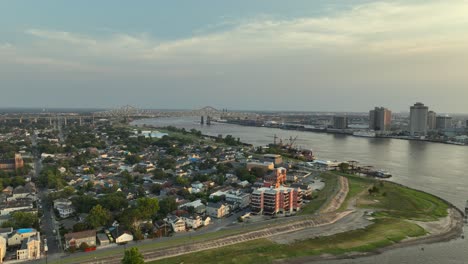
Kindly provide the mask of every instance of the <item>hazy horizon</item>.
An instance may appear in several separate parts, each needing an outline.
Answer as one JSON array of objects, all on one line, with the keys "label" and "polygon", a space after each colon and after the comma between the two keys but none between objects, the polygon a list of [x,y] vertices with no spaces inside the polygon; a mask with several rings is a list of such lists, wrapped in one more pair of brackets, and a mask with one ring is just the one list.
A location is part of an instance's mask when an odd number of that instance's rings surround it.
[{"label": "hazy horizon", "polygon": [[1,107],[56,108],[115,108],[127,104],[146,109],[196,109],[208,105],[221,109],[248,109],[252,111],[311,111],[366,112],[376,106],[384,106],[396,113],[409,111],[409,107],[416,102],[422,102],[438,113],[467,113],[465,100],[468,96],[468,49],[468,1],[375,1],[361,0],[344,1],[330,0],[285,2],[278,0],[239,1],[223,3],[217,1],[160,3],[152,1],[126,2],[117,4],[113,1],[17,1],[0,2],[0,67]]}]

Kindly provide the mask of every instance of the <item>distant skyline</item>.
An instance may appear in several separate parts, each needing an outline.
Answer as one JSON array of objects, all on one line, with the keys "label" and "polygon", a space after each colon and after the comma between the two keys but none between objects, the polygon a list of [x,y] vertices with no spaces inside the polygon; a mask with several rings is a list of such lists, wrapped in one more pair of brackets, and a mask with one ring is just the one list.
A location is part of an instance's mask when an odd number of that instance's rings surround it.
[{"label": "distant skyline", "polygon": [[406,1],[324,0],[315,1],[245,0],[222,2],[214,0],[198,1],[76,1],[16,1],[0,1],[0,107],[77,108],[113,108],[128,104],[142,108],[163,109],[194,109],[209,105],[219,108],[259,110],[367,112],[375,106],[384,106],[395,112],[407,111],[416,102],[422,102],[432,110],[442,113],[468,113],[466,102],[468,95],[468,0],[442,1],[410,0]]}]

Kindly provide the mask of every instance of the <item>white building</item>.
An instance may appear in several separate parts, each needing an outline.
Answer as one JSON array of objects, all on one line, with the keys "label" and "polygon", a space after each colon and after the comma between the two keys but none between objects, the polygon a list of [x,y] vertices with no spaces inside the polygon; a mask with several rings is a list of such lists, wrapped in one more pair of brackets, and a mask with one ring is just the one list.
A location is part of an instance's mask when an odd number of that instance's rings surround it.
[{"label": "white building", "polygon": [[250,202],[250,194],[245,193],[238,191],[229,191],[231,192],[226,193],[225,198],[226,202],[230,204],[234,205],[235,208],[245,208],[249,206]]},{"label": "white building", "polygon": [[164,219],[168,224],[170,224],[174,232],[185,232],[186,230],[186,223],[180,218],[176,216],[170,216]]},{"label": "white building", "polygon": [[183,220],[188,228],[196,229],[204,225],[204,224],[201,217],[197,215],[183,215],[179,218],[182,220]]},{"label": "white building", "polygon": [[229,206],[221,202],[217,202],[219,203],[208,203],[206,210],[207,214],[211,217],[218,218],[222,218],[227,215],[229,214]]},{"label": "white building", "polygon": [[58,205],[56,209],[58,212],[60,217],[63,218],[67,218],[71,216],[75,213],[75,211],[73,207],[69,205]]}]

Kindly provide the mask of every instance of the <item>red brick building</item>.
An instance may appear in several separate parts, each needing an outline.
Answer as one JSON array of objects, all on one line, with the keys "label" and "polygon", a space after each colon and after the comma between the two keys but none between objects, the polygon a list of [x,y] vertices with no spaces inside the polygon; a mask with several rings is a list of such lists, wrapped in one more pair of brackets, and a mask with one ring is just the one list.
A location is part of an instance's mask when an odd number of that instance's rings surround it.
[{"label": "red brick building", "polygon": [[9,171],[13,171],[24,167],[24,162],[22,158],[21,154],[15,154],[15,158],[13,159],[8,159],[0,160],[0,170]]}]

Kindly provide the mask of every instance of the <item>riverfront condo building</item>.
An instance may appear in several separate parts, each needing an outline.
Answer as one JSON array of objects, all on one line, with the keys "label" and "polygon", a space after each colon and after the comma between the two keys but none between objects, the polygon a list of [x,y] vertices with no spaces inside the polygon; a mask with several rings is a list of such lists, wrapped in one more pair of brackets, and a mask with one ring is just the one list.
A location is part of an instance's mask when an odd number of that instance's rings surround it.
[{"label": "riverfront condo building", "polygon": [[376,131],[387,131],[391,129],[392,112],[386,108],[380,107],[375,107],[375,109],[374,110],[370,110],[369,115],[369,129]]}]

